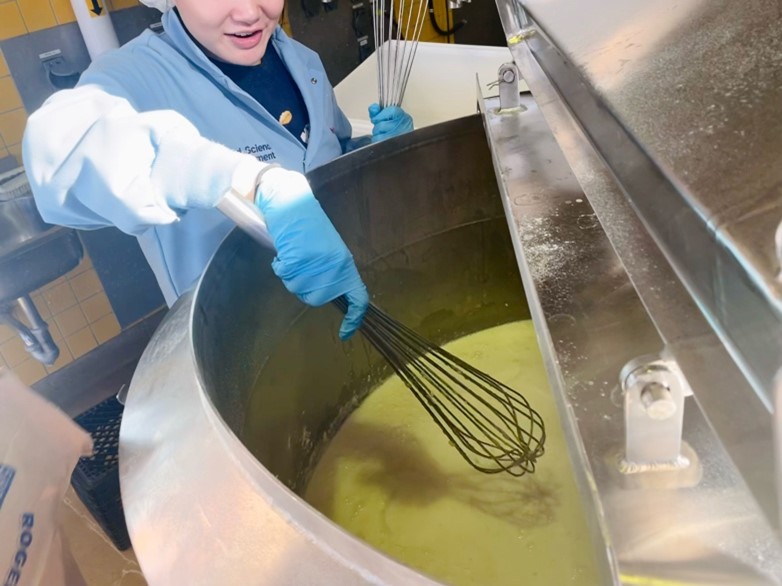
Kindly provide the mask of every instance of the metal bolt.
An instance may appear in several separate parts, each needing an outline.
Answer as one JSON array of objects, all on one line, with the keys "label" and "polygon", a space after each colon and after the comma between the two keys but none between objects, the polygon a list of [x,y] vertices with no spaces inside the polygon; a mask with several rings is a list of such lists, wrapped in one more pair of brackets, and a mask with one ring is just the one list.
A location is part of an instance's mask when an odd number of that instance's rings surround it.
[{"label": "metal bolt", "polygon": [[313,85],[316,85],[318,82],[316,78],[314,77],[312,77],[311,80],[310,80]]},{"label": "metal bolt", "polygon": [[644,386],[640,394],[641,400],[645,408],[647,413],[651,419],[662,420],[669,418],[676,412],[676,406],[669,388],[659,383],[652,382]]},{"label": "metal bolt", "polygon": [[512,69],[508,68],[503,72],[502,77],[504,82],[511,83],[515,81],[516,77],[515,73]]}]

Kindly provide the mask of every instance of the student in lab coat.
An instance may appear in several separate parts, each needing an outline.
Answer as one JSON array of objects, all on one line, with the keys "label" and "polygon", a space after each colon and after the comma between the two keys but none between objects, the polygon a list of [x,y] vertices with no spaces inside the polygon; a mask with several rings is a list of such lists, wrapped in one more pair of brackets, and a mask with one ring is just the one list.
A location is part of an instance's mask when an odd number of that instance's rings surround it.
[{"label": "student in lab coat", "polygon": [[[336,103],[334,93],[318,55],[287,36],[278,25],[284,0],[141,0],[163,11],[163,34],[147,31],[122,47],[98,58],[83,74],[76,88],[56,93],[30,117],[23,141],[23,158],[37,205],[45,221],[85,229],[113,226],[137,237],[169,305],[198,279],[216,248],[234,225],[214,207],[230,191],[255,202],[265,218],[278,254],[272,266],[289,290],[311,305],[320,305],[345,294],[350,306],[339,335],[345,340],[359,327],[369,298],[348,249],[318,204],[303,173],[355,148],[350,125]],[[364,142],[380,140],[412,129],[412,118],[399,107],[382,108],[370,106],[374,134]]]}]

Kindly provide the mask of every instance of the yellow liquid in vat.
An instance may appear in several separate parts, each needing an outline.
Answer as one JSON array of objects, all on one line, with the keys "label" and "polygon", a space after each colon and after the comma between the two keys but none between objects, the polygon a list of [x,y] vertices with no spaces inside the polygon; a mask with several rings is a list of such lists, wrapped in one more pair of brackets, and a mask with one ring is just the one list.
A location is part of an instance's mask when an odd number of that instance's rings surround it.
[{"label": "yellow liquid in vat", "polygon": [[454,586],[587,585],[599,583],[587,528],[558,417],[530,320],[499,326],[453,341],[444,348],[525,395],[547,425],[546,452],[538,462],[537,472],[517,479],[506,474],[486,475],[473,470],[458,453],[396,375],[379,386],[344,423],[317,465],[305,495],[307,501],[344,528],[394,558],[438,580]]}]

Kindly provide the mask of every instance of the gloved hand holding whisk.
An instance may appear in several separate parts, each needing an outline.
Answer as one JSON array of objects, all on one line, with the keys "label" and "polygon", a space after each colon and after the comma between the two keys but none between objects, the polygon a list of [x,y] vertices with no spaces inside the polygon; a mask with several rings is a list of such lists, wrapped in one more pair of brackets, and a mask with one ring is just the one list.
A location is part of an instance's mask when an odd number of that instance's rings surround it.
[{"label": "gloved hand holding whisk", "polygon": [[378,103],[373,103],[368,108],[370,119],[373,125],[371,141],[374,143],[414,130],[413,118],[403,109],[399,106],[387,106],[383,109]]},{"label": "gloved hand holding whisk", "polygon": [[262,175],[256,193],[255,203],[263,215],[277,252],[272,268],[288,289],[308,305],[319,306],[344,295],[348,302],[348,307],[339,332],[340,339],[345,340],[351,337],[360,326],[369,303],[368,292],[359,274],[349,250],[314,196],[307,180],[302,174],[277,167],[265,171]]}]

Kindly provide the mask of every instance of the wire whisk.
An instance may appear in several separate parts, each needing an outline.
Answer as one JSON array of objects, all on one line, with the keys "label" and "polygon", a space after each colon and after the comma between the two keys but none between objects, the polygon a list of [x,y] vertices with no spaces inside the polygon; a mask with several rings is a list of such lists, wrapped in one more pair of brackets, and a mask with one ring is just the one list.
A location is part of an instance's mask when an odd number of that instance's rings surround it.
[{"label": "wire whisk", "polygon": [[[515,477],[534,472],[536,461],[544,452],[545,428],[541,417],[529,404],[524,396],[421,337],[370,303],[360,331],[385,358],[465,460],[476,469],[485,473],[507,472]],[[264,220],[255,206],[234,193],[224,196],[218,203],[217,208],[260,244],[273,250],[274,245]],[[349,304],[343,296],[333,302],[344,314]]]},{"label": "wire whisk", "polygon": [[373,0],[373,26],[377,67],[378,102],[381,107],[401,105],[410,75],[427,11],[427,0]]},{"label": "wire whisk", "polygon": [[[506,472],[516,477],[535,472],[536,461],[544,453],[545,427],[542,418],[530,405],[523,395],[471,366],[462,360],[423,338],[370,303],[360,331],[388,362],[465,460],[473,467],[482,473]],[[347,308],[347,301],[339,297],[334,303],[344,312]]]}]

